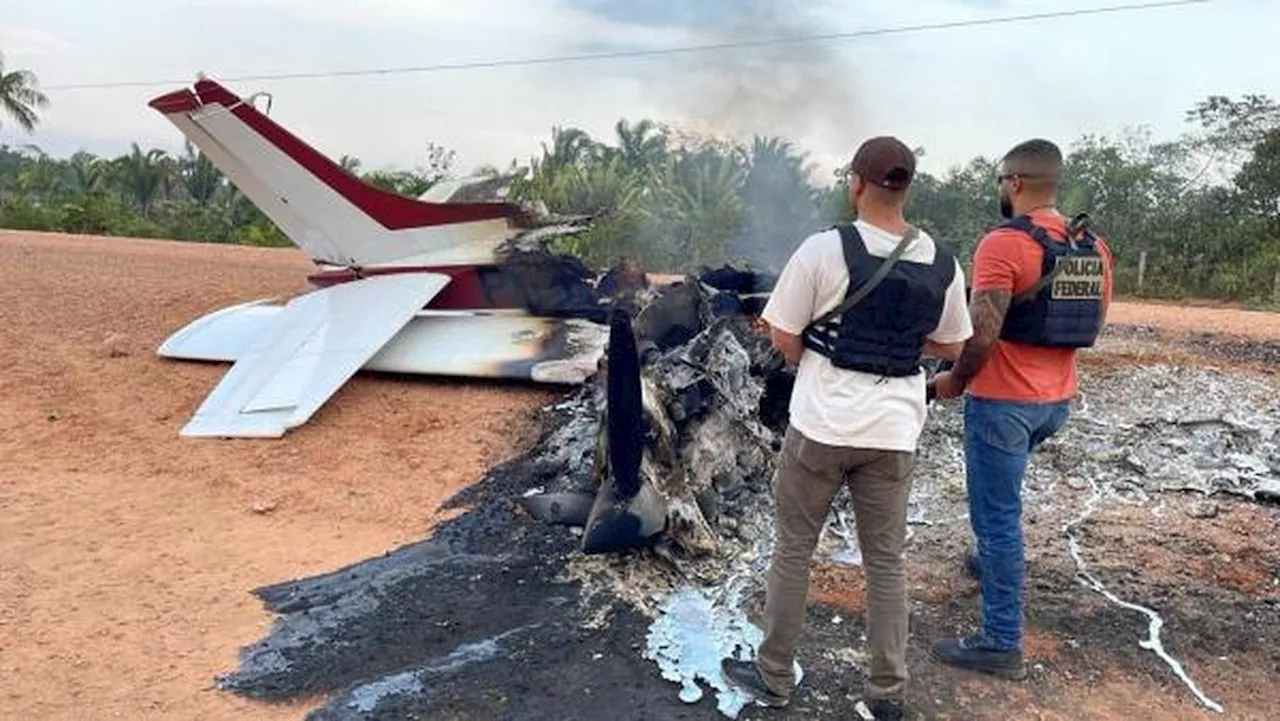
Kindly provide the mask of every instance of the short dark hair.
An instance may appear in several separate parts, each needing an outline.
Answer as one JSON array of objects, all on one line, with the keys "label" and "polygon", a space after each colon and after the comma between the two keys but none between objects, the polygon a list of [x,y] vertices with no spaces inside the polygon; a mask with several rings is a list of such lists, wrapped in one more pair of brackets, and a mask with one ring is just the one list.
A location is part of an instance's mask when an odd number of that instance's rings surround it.
[{"label": "short dark hair", "polygon": [[1060,180],[1063,166],[1063,154],[1057,145],[1046,139],[1036,138],[1019,143],[1005,154],[1003,160],[1013,171],[1027,176],[1036,185],[1056,186]]},{"label": "short dark hair", "polygon": [[1015,161],[1047,167],[1053,167],[1060,170],[1063,163],[1063,155],[1058,146],[1049,140],[1037,138],[1022,142],[1011,149],[1004,157],[1004,161]]}]

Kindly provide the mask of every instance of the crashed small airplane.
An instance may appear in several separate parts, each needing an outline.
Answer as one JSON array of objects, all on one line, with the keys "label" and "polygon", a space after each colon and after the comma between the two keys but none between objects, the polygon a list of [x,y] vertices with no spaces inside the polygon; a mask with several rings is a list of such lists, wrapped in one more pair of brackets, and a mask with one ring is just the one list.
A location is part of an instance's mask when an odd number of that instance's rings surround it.
[{"label": "crashed small airplane", "polygon": [[[441,183],[416,200],[369,185],[274,122],[254,106],[255,95],[243,100],[216,82],[202,78],[193,86],[159,96],[148,103],[173,124],[320,268],[307,278],[313,290],[284,303],[261,299],[217,310],[191,322],[163,342],[157,354],[167,358],[234,363],[179,434],[185,437],[279,437],[305,422],[359,370],[481,378],[505,378],[555,384],[578,384],[596,372],[608,339],[608,312],[587,280],[592,273],[576,260],[547,252],[547,242],[560,235],[584,231],[586,218],[560,218],[512,203],[474,200],[478,186],[493,186],[495,179]],[[480,188],[481,195],[493,197],[492,187]]]},{"label": "crashed small airplane", "polygon": [[589,218],[554,218],[544,211],[492,200],[502,178],[443,182],[415,200],[368,185],[293,135],[218,83],[202,78],[193,86],[150,101],[321,269],[306,278],[314,289],[284,303],[262,299],[215,310],[174,333],[157,350],[162,357],[234,364],[179,433],[185,437],[279,437],[305,422],[360,369],[416,374],[508,379],[585,386],[573,406],[596,435],[572,439],[594,445],[591,466],[558,480],[562,488],[520,499],[534,517],[583,529],[582,551],[604,553],[654,544],[663,538],[690,554],[714,553],[715,483],[739,486],[765,466],[772,432],[755,420],[755,406],[785,408],[785,393],[761,393],[758,369],[737,337],[764,341],[746,328],[772,289],[770,278],[724,266],[658,289],[626,262],[600,279],[577,259],[550,253],[549,240],[586,229]]}]

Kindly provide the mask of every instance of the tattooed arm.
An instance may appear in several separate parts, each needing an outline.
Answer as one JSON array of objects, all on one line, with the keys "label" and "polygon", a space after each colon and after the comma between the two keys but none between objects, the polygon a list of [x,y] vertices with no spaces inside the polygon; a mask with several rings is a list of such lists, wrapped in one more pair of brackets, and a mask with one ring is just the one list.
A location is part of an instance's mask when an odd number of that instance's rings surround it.
[{"label": "tattooed arm", "polygon": [[974,291],[970,304],[971,318],[975,333],[966,343],[962,352],[951,373],[962,389],[979,372],[996,346],[1011,300],[1011,293],[1006,290],[993,290]]},{"label": "tattooed arm", "polygon": [[951,370],[939,373],[931,380],[932,392],[937,398],[946,399],[959,397],[972,378],[979,372],[990,356],[998,341],[1003,322],[1011,301],[1011,294],[1009,290],[992,289],[974,292],[969,303],[974,334],[964,345],[959,358]]}]

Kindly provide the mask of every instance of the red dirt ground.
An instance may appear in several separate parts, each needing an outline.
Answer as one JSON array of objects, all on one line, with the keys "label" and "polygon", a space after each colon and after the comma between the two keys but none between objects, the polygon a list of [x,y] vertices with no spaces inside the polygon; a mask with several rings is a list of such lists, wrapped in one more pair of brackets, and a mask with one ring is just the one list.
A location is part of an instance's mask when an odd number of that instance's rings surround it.
[{"label": "red dirt ground", "polygon": [[1155,326],[1172,333],[1213,333],[1258,340],[1280,340],[1280,313],[1242,310],[1229,308],[1159,304],[1142,304],[1131,302],[1115,302],[1108,313],[1108,323]]},{"label": "red dirt ground", "polygon": [[209,689],[214,676],[235,668],[237,650],[264,635],[270,619],[249,590],[286,579],[325,572],[421,538],[438,516],[439,503],[519,447],[532,427],[529,411],[549,398],[545,391],[368,376],[350,383],[286,442],[181,440],[177,431],[228,367],[164,361],[153,355],[159,341],[194,317],[229,303],[302,290],[309,263],[295,251],[116,239],[1,233],[0,242],[0,574],[0,719],[298,719],[303,706],[265,706]]},{"label": "red dirt ground", "polygon": [[[214,677],[235,667],[237,650],[263,636],[271,619],[249,591],[258,586],[333,570],[420,538],[441,517],[438,505],[497,461],[515,454],[532,440],[532,410],[550,398],[546,390],[360,375],[286,441],[179,440],[177,431],[228,367],[163,361],[153,354],[163,337],[205,312],[234,302],[302,291],[310,266],[297,251],[0,231],[0,548],[0,719],[102,718],[279,720],[301,718],[314,703],[266,706],[210,689]],[[1280,315],[1122,303],[1114,308],[1112,322],[1280,339]],[[1175,718],[1137,679],[1118,677],[1081,691],[1081,711],[1092,718]],[[827,569],[816,575],[815,599],[857,612],[862,604],[858,573]],[[1033,632],[1031,656],[1050,659],[1057,651],[1058,639]],[[1220,544],[1223,554],[1248,554],[1251,544],[1243,539]],[[1216,579],[1249,587],[1264,580],[1248,574]],[[958,693],[978,697],[987,685],[965,680]],[[1214,579],[1211,564],[1190,565],[1185,572]],[[959,591],[933,583],[937,601]]]}]

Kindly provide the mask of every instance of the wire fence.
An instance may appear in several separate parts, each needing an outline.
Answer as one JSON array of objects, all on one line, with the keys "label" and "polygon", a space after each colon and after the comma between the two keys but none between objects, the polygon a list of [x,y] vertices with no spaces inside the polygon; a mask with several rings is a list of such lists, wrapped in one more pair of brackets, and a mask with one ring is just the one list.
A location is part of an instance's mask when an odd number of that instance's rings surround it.
[{"label": "wire fence", "polygon": [[1117,260],[1115,271],[1115,293],[1128,296],[1179,300],[1199,298],[1223,300],[1280,307],[1280,265],[1248,260],[1234,262],[1214,260],[1204,253],[1186,256],[1161,249],[1141,249]]}]

